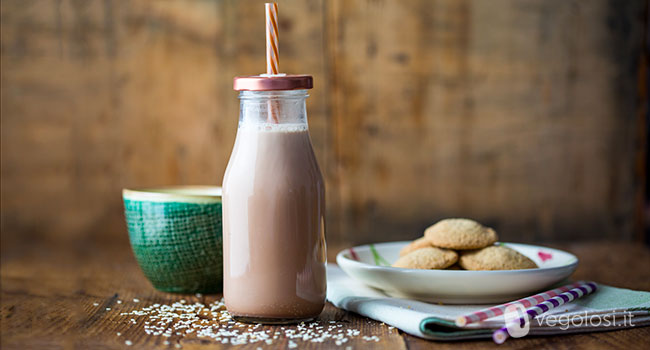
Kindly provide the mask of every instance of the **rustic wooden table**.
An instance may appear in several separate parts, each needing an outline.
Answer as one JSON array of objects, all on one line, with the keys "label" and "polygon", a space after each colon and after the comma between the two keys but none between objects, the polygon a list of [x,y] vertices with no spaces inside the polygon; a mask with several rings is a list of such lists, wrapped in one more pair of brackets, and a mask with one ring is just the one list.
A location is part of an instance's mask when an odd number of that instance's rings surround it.
[{"label": "rustic wooden table", "polygon": [[[120,314],[155,303],[166,304],[184,298],[189,301],[211,302],[221,298],[217,295],[202,296],[166,294],[153,289],[138,268],[126,241],[108,242],[82,242],[70,245],[57,242],[44,242],[26,237],[19,240],[10,240],[5,236],[2,243],[1,266],[1,349],[29,349],[126,348],[149,349],[157,348],[216,349],[229,347],[208,339],[153,336],[144,333],[142,317],[136,316],[135,325],[130,319],[134,317]],[[650,291],[650,249],[638,244],[604,243],[552,245],[575,252],[581,260],[575,278],[590,279],[617,286]],[[296,340],[297,348],[384,349],[410,349],[433,348],[441,349],[480,348],[498,348],[491,341],[437,342],[426,341],[403,333],[394,328],[327,305],[320,318],[321,325],[340,324],[342,329],[356,329],[361,333],[338,347],[332,339],[320,344]],[[642,348],[650,342],[650,327],[617,331],[548,337],[533,337],[509,340],[499,349],[540,348],[558,349],[569,348],[616,348],[625,349]],[[237,349],[291,349],[289,340],[281,336],[271,344],[259,343],[239,345]],[[126,341],[133,342],[131,347],[127,346]]]}]

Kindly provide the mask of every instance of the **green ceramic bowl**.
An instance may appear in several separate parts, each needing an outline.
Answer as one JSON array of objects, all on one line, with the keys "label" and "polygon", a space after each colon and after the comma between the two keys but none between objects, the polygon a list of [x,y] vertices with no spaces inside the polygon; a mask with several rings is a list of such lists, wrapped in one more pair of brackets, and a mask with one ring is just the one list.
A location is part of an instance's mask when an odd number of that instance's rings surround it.
[{"label": "green ceramic bowl", "polygon": [[220,187],[198,186],[185,186],[150,189],[123,190],[125,214],[132,249],[140,267],[153,286],[161,291],[180,293],[217,293],[222,291],[222,208]]}]

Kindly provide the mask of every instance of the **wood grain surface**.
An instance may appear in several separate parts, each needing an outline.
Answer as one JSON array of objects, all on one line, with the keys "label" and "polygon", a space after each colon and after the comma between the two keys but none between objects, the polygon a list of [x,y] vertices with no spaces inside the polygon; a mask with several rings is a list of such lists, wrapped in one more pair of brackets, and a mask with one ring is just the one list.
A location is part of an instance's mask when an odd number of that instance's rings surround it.
[{"label": "wood grain surface", "polygon": [[[166,304],[182,299],[207,303],[217,300],[221,295],[196,296],[163,293],[154,290],[140,271],[125,240],[99,241],[78,241],[74,244],[63,244],[55,242],[39,242],[23,239],[9,246],[2,245],[0,265],[1,306],[0,315],[0,348],[5,349],[144,349],[173,348],[178,343],[184,349],[222,349],[228,346],[207,339],[191,337],[182,338],[147,335],[143,329],[143,317],[135,316],[136,324],[131,323],[132,316],[123,316],[122,313],[157,303]],[[580,258],[580,264],[574,276],[577,279],[589,279],[616,286],[650,291],[650,249],[627,243],[602,242],[586,244],[552,245],[572,251]],[[431,342],[407,335],[385,325],[336,308],[328,304],[318,321],[328,324],[332,321],[346,329],[360,330],[360,335],[339,347],[331,341],[320,344],[296,341],[300,349],[352,348],[357,349],[468,349],[498,348],[489,340],[456,342]],[[538,348],[543,349],[641,349],[650,338],[650,327],[610,332],[511,339],[498,349]],[[280,338],[271,345],[260,343],[238,346],[234,349],[288,349],[288,339]],[[380,340],[364,340],[363,336],[377,336]],[[339,249],[331,246],[330,260]],[[269,326],[264,329],[278,330],[280,326]],[[126,339],[134,343],[132,347],[125,346]],[[169,346],[163,343],[169,339]]]},{"label": "wood grain surface", "polygon": [[[311,136],[327,183],[329,240],[340,244],[413,238],[438,218],[452,216],[473,217],[495,227],[506,241],[564,240],[601,238],[630,240],[640,224],[643,184],[643,172],[635,170],[635,159],[644,145],[643,120],[634,114],[646,96],[637,92],[647,1],[481,0],[322,0],[300,1],[279,0],[281,67],[289,73],[313,73],[316,82],[308,102]],[[2,233],[75,240],[87,235],[110,235],[123,229],[120,190],[125,187],[185,184],[220,184],[235,137],[239,102],[231,84],[232,76],[262,73],[264,69],[264,1],[4,0],[0,3],[1,208]]]}]

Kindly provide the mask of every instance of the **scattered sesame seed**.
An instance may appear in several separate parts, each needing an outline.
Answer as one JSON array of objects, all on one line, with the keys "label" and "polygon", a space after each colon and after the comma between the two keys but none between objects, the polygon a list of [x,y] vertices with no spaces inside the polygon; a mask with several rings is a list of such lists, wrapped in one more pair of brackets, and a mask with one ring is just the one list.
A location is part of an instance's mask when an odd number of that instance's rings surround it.
[{"label": "scattered sesame seed", "polygon": [[139,299],[135,298],[133,300],[134,303],[138,303],[141,301]]},{"label": "scattered sesame seed", "polygon": [[112,309],[110,307],[106,307],[105,309],[106,311],[110,311]]},{"label": "scattered sesame seed", "polygon": [[95,303],[97,302],[93,303],[93,306],[99,306],[99,303]]},{"label": "scattered sesame seed", "polygon": [[121,332],[117,332],[117,336],[121,336]]},{"label": "scattered sesame seed", "polygon": [[[306,343],[321,343],[328,348],[335,344],[339,346],[346,345],[353,338],[359,338],[367,342],[377,342],[381,339],[376,336],[361,336],[361,331],[357,329],[343,328],[344,324],[328,320],[316,321],[268,329],[258,324],[253,325],[236,322],[226,310],[223,299],[208,303],[190,302],[183,299],[169,304],[155,304],[120,314],[124,316],[131,315],[130,323],[139,325],[146,334],[156,336],[163,337],[165,346],[170,344],[169,338],[173,336],[176,341],[185,337],[210,338],[217,343],[226,344],[233,346],[247,344],[272,345],[277,341],[288,339],[287,347],[293,349],[299,347],[299,342]],[[178,343],[174,347],[181,348],[182,344]],[[141,317],[138,322],[135,317]],[[347,345],[346,350],[352,349]]]},{"label": "scattered sesame seed", "polygon": [[117,300],[117,304],[122,304],[122,301],[121,300]]},{"label": "scattered sesame seed", "polygon": [[375,336],[363,336],[362,339],[366,341],[373,341],[377,342],[381,339],[379,337]]},{"label": "scattered sesame seed", "polygon": [[128,340],[126,340],[125,343],[128,347],[129,346],[133,345],[132,341]]}]

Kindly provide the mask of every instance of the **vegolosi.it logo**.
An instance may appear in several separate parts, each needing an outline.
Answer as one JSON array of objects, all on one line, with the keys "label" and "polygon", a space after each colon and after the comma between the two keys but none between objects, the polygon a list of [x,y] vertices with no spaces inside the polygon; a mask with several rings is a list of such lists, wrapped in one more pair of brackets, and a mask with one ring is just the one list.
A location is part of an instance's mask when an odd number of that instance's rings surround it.
[{"label": "vegolosi.it logo", "polygon": [[509,335],[514,338],[518,338],[526,336],[529,332],[530,328],[529,316],[526,311],[525,307],[521,303],[509,304],[505,309],[504,316],[506,328]]},{"label": "vegolosi.it logo", "polygon": [[505,326],[494,332],[493,339],[499,344],[503,343],[508,337],[521,338],[529,334],[531,322],[535,322],[536,327],[556,328],[560,330],[564,331],[572,327],[577,328],[590,328],[619,327],[626,328],[634,326],[633,320],[634,316],[632,312],[625,310],[621,310],[606,314],[590,314],[586,311],[577,313],[561,314],[543,314],[538,316],[534,310],[528,310],[520,303],[514,303],[507,306],[504,311],[504,316]]}]

